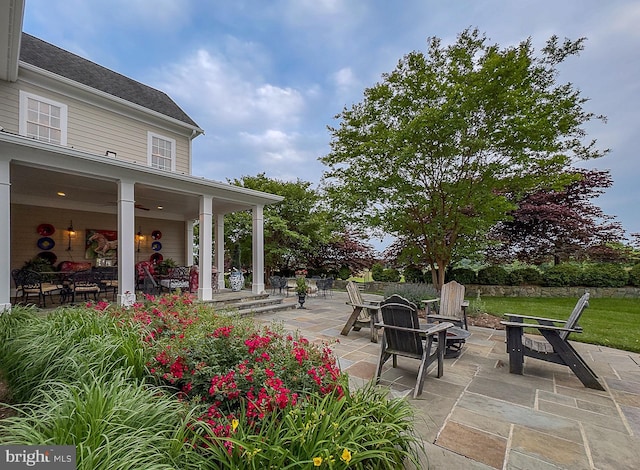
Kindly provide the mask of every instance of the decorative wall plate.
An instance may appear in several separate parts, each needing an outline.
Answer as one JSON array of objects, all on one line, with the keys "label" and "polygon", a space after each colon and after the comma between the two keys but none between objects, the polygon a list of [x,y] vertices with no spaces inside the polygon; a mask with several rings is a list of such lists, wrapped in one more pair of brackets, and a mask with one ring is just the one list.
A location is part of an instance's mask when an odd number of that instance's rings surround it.
[{"label": "decorative wall plate", "polygon": [[53,239],[48,237],[43,237],[38,240],[37,245],[41,250],[51,250],[55,245],[55,243]]},{"label": "decorative wall plate", "polygon": [[40,252],[37,256],[37,258],[43,259],[47,261],[51,264],[55,264],[57,260],[57,256],[53,252],[45,251],[44,252]]},{"label": "decorative wall plate", "polygon": [[162,254],[159,253],[155,253],[151,255],[150,260],[152,263],[157,264],[164,260]]},{"label": "decorative wall plate", "polygon": [[162,234],[161,231],[157,230],[154,230],[151,235],[152,239],[154,240],[158,240],[162,238]]},{"label": "decorative wall plate", "polygon": [[153,251],[159,251],[162,249],[162,245],[160,242],[156,241],[154,241],[153,243],[152,241],[151,247]]},{"label": "decorative wall plate", "polygon": [[45,237],[51,236],[55,231],[55,228],[50,224],[40,224],[37,228],[37,233],[42,236]]}]

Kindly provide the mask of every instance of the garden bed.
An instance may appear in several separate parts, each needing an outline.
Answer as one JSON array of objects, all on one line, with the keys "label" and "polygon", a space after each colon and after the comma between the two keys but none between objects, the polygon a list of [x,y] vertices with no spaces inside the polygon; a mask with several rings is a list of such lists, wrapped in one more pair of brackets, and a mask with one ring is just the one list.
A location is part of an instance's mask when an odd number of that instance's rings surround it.
[{"label": "garden bed", "polygon": [[468,315],[468,321],[469,325],[474,326],[495,329],[500,330],[504,330],[504,326],[500,322],[504,319],[487,313],[478,313],[480,314]]},{"label": "garden bed", "polygon": [[56,310],[44,316],[17,306],[10,315],[0,316],[0,370],[6,381],[0,400],[7,400],[7,391],[19,412],[6,408],[0,410],[0,445],[38,445],[44,443],[76,446],[78,470],[144,467],[152,458],[157,468],[207,469],[234,468],[378,468],[399,468],[408,460],[419,466],[420,440],[414,430],[414,410],[405,399],[388,399],[385,391],[370,384],[357,390],[348,390],[348,377],[337,368],[336,360],[326,345],[313,344],[300,337],[280,332],[275,325],[257,328],[249,319],[236,319],[229,315],[216,315],[212,308],[195,302],[188,296],[163,296],[125,309],[104,304]]}]

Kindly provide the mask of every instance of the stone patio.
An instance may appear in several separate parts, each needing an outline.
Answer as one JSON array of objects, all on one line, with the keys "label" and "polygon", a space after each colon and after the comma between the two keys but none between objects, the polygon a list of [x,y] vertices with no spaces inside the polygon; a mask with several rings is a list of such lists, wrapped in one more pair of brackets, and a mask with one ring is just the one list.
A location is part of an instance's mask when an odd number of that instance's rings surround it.
[{"label": "stone patio", "polygon": [[[438,379],[432,369],[425,381],[423,394],[415,400],[411,398],[419,361],[399,357],[397,370],[385,365],[381,385],[390,387],[393,395],[406,397],[416,409],[418,418],[416,427],[423,440],[426,456],[422,468],[447,469],[616,469],[636,469],[640,464],[640,354],[580,343],[572,343],[598,375],[607,390],[603,392],[585,388],[567,367],[526,358],[524,376],[509,374],[504,331],[471,326],[471,335],[458,358],[445,360],[445,375]],[[380,344],[370,343],[368,330],[351,331],[348,336],[341,336],[340,331],[350,312],[345,292],[334,292],[331,297],[307,297],[305,308],[257,316],[259,322],[279,321],[290,331],[297,330],[309,340],[329,342],[343,370],[349,374],[352,386],[361,386],[375,375]],[[284,302],[295,302],[294,297],[287,297]]]}]

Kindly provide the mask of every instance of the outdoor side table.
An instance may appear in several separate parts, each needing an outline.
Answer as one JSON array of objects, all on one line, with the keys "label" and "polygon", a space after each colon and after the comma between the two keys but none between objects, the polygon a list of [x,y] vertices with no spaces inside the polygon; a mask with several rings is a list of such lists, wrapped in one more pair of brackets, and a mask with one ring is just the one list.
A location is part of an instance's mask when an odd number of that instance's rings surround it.
[{"label": "outdoor side table", "polygon": [[[463,328],[453,326],[447,329],[446,336],[446,344],[444,356],[446,358],[455,358],[459,356],[463,345],[471,333]],[[430,323],[421,323],[421,327],[427,327],[434,324]]]}]

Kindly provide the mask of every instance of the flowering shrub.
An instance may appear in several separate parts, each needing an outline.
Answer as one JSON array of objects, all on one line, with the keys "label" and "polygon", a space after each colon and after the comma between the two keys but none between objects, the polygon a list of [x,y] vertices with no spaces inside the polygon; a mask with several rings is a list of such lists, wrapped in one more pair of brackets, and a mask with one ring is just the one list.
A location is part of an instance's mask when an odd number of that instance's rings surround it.
[{"label": "flowering shrub", "polygon": [[[239,468],[257,470],[268,468],[401,468],[405,460],[420,468],[416,450],[421,442],[412,429],[412,407],[405,399],[386,399],[385,392],[372,384],[347,394],[346,376],[341,374],[329,349],[296,336],[282,333],[280,328],[256,328],[250,319],[236,319],[217,314],[205,304],[195,303],[190,296],[171,295],[155,298],[150,296],[126,309],[101,302],[66,308],[44,316],[17,306],[11,315],[0,316],[1,335],[0,362],[14,398],[19,396],[42,404],[21,418],[4,420],[1,435],[27,445],[45,441],[55,434],[80,449],[78,465],[93,469],[97,458],[111,469],[125,465],[141,469],[150,461],[169,468]],[[162,389],[143,383],[151,370]],[[182,390],[177,394],[166,395],[167,383]]]},{"label": "flowering shrub", "polygon": [[339,398],[344,395],[344,380],[330,349],[325,345],[316,345],[301,337],[284,333],[273,327],[257,328],[250,319],[240,319],[215,314],[212,309],[194,303],[189,295],[175,295],[158,298],[147,296],[146,302],[133,304],[133,319],[141,325],[145,341],[151,349],[153,358],[147,366],[158,382],[175,387],[184,399],[203,406],[204,411],[200,419],[210,425],[217,436],[226,436],[233,431],[233,422],[241,411],[251,426],[258,426],[266,415],[297,405],[301,398],[312,394],[323,395],[332,394]]}]

